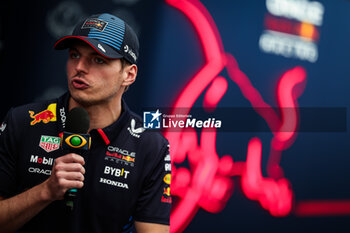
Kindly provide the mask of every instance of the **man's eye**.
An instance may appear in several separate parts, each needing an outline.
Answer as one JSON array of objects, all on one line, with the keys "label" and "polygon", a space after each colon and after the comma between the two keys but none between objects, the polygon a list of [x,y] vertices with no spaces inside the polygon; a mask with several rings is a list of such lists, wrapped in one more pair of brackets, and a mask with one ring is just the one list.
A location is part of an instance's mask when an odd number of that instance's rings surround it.
[{"label": "man's eye", "polygon": [[79,54],[77,53],[70,53],[70,57],[73,59],[79,58]]},{"label": "man's eye", "polygon": [[94,57],[96,58],[94,59],[96,63],[100,64],[104,64],[106,62],[104,60],[98,57]]}]

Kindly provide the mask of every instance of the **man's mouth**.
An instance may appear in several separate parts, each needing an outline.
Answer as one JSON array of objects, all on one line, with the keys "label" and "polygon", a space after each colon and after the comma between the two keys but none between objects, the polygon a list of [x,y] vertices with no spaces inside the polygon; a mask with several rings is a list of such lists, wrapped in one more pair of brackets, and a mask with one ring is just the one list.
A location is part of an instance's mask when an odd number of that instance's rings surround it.
[{"label": "man's mouth", "polygon": [[84,79],[80,78],[76,78],[78,77],[74,78],[73,78],[71,82],[73,87],[77,89],[83,90],[84,89],[88,88],[89,86],[87,82]]}]

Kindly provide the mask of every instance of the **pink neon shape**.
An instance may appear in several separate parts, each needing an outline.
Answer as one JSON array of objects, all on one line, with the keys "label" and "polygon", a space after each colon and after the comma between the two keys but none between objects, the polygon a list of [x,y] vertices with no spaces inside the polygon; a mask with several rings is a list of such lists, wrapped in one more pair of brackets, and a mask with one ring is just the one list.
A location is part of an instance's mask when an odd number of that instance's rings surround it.
[{"label": "pink neon shape", "polygon": [[205,95],[203,104],[204,108],[209,109],[212,111],[214,110],[218,103],[224,95],[226,93],[228,86],[228,84],[225,78],[221,77],[217,77],[212,83],[208,89]]},{"label": "pink neon shape", "polygon": [[[216,151],[216,130],[206,131],[202,129],[199,142],[195,131],[178,132],[166,131],[165,134],[171,145],[170,149],[173,165],[183,163],[187,157],[191,169],[173,166],[172,194],[175,200],[171,215],[171,232],[179,232],[183,231],[195,215],[200,207],[210,212],[216,213],[222,210],[233,191],[233,181],[230,177],[238,175],[242,177],[242,186],[247,197],[258,202],[274,216],[284,216],[291,212],[292,191],[288,180],[284,178],[282,169],[279,165],[281,152],[293,144],[298,123],[298,113],[295,108],[297,104],[296,99],[303,91],[299,84],[305,85],[306,73],[302,67],[296,67],[286,72],[280,80],[277,89],[277,95],[280,112],[279,114],[269,105],[264,101],[258,90],[254,88],[249,79],[239,68],[238,63],[232,55],[225,52],[216,26],[206,8],[197,0],[166,0],[168,4],[180,10],[190,20],[199,36],[204,53],[205,63],[180,94],[173,106],[175,110],[172,114],[176,114],[178,108],[191,108],[200,95],[209,87],[205,94],[203,105],[207,108],[215,108],[227,90],[227,83],[226,78],[216,76],[226,67],[231,80],[238,85],[244,97],[248,99],[252,106],[265,120],[274,133],[272,141],[268,167],[271,178],[261,176],[261,141],[257,138],[251,139],[248,145],[247,160],[234,162],[230,155],[226,155],[220,158]],[[289,107],[288,113],[282,108]],[[188,110],[180,114],[189,114]]]},{"label": "pink neon shape", "polygon": [[292,202],[291,202],[293,194],[288,180],[284,178],[279,179],[277,182],[271,178],[264,178],[261,173],[261,163],[262,147],[260,139],[254,138],[249,141],[248,147],[246,164],[246,168],[242,175],[242,187],[244,192],[248,198],[254,200],[258,200],[262,206],[264,208],[270,211],[270,214],[274,216],[283,216],[288,215],[290,211],[292,206]]}]

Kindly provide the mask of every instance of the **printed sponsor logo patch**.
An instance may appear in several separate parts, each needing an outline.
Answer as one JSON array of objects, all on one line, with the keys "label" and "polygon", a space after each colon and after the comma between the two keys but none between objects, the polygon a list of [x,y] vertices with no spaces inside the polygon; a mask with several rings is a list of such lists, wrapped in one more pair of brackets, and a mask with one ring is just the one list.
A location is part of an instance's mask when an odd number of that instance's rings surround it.
[{"label": "printed sponsor logo patch", "polygon": [[65,109],[63,106],[60,110],[61,121],[63,129],[65,128],[66,116]]},{"label": "printed sponsor logo patch", "polygon": [[164,159],[164,161],[169,161],[170,163],[171,159],[170,154],[167,154]]},{"label": "printed sponsor logo patch", "polygon": [[170,203],[170,204],[172,203],[172,199],[171,195],[170,186],[167,186],[163,187],[163,193],[161,198],[161,202],[166,203]]},{"label": "printed sponsor logo patch", "polygon": [[129,189],[128,184],[120,182],[115,181],[113,180],[102,178],[101,177],[99,182],[105,184],[113,186],[120,188],[127,189]]},{"label": "printed sponsor logo patch", "polygon": [[164,182],[165,183],[169,185],[170,185],[171,181],[171,174],[166,174],[163,180]]},{"label": "printed sponsor logo patch", "polygon": [[82,26],[81,29],[95,29],[101,32],[103,32],[108,23],[99,19],[95,18],[91,19],[87,19]]},{"label": "printed sponsor logo patch", "polygon": [[104,170],[104,174],[105,174],[117,177],[121,177],[125,179],[127,179],[130,172],[130,171],[125,170],[124,168],[120,169],[108,166],[105,166]]},{"label": "printed sponsor logo patch", "polygon": [[105,53],[106,53],[106,51],[102,45],[100,44],[98,44],[98,48]]},{"label": "printed sponsor logo patch", "polygon": [[172,197],[167,197],[163,195],[161,199],[161,202],[166,203],[167,203],[171,204],[172,202]]},{"label": "printed sponsor logo patch", "polygon": [[47,109],[39,113],[35,114],[34,111],[29,111],[30,117],[34,120],[29,124],[34,125],[41,122],[42,122],[46,124],[50,122],[53,122],[57,120],[56,115],[56,108],[57,104],[55,103],[51,104],[50,104]]},{"label": "printed sponsor logo patch", "polygon": [[135,128],[136,124],[136,123],[135,119],[132,119],[130,125],[131,126],[127,128],[130,134],[135,137],[138,138],[140,138],[140,134],[144,132],[145,130],[145,129],[141,127],[137,128]]},{"label": "printed sponsor logo patch", "polygon": [[136,62],[137,61],[137,57],[135,53],[132,51],[128,45],[125,45],[124,48],[124,52],[129,54],[134,60]]},{"label": "printed sponsor logo patch", "polygon": [[167,172],[171,172],[171,163],[165,163],[165,171]]},{"label": "printed sponsor logo patch", "polygon": [[114,161],[114,162],[134,167],[136,165],[134,165],[136,157],[135,158],[136,154],[135,152],[130,152],[127,150],[119,148],[115,146],[108,146],[107,149],[105,159],[106,160]]},{"label": "printed sponsor logo patch", "polygon": [[51,152],[59,149],[60,147],[60,143],[61,139],[58,137],[48,136],[42,135],[40,141],[39,146],[47,152]]},{"label": "printed sponsor logo patch", "polygon": [[163,190],[163,195],[168,196],[170,196],[170,187],[163,188],[164,192]]},{"label": "printed sponsor logo patch", "polygon": [[31,173],[43,174],[49,176],[51,175],[51,170],[45,169],[43,169],[31,167],[27,170]]},{"label": "printed sponsor logo patch", "polygon": [[171,178],[171,174],[169,173],[164,176],[163,180],[165,184],[163,188],[163,193],[161,198],[161,202],[166,203],[172,203],[172,199],[170,191]]},{"label": "printed sponsor logo patch", "polygon": [[54,162],[54,159],[53,158],[41,157],[40,157],[36,155],[31,155],[30,160],[31,163],[42,164],[50,166],[52,166]]}]

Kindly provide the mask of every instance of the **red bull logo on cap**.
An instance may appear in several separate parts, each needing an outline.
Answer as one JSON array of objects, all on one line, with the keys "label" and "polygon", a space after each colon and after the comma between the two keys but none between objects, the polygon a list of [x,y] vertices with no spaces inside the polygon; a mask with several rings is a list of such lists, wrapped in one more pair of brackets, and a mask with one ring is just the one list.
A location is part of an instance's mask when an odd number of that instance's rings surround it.
[{"label": "red bull logo on cap", "polygon": [[29,111],[30,117],[34,120],[29,124],[34,125],[41,122],[42,122],[46,124],[57,120],[56,115],[56,108],[57,104],[55,103],[51,104],[50,104],[47,109],[39,113],[35,114],[34,115],[34,111]]}]

